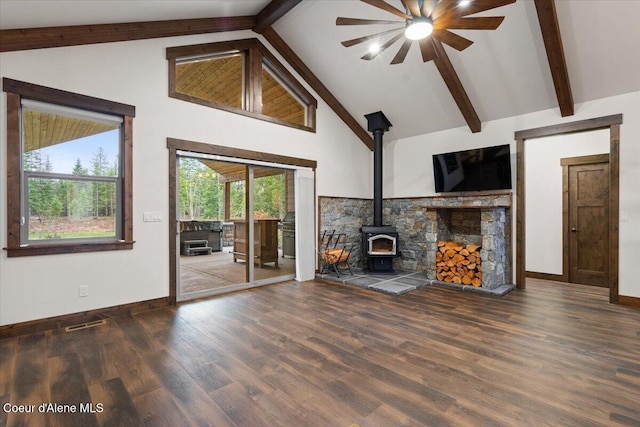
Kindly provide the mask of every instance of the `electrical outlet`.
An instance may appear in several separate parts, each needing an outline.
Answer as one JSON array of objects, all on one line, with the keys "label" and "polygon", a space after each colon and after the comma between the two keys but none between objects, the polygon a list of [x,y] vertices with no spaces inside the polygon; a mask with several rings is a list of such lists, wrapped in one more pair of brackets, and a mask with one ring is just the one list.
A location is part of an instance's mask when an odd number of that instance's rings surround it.
[{"label": "electrical outlet", "polygon": [[87,297],[89,292],[88,289],[88,285],[81,285],[83,286],[79,286],[79,297]]}]

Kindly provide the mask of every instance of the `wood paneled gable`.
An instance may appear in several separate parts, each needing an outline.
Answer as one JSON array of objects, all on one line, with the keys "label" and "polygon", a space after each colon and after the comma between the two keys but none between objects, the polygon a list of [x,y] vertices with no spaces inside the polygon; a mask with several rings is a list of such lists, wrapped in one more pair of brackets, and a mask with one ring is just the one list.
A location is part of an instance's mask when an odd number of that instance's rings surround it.
[{"label": "wood paneled gable", "polygon": [[222,104],[239,109],[243,107],[243,98],[244,88],[242,66],[243,68],[243,58],[241,53],[234,53],[227,55],[214,56],[210,58],[190,60],[177,62],[175,66],[175,73],[176,91],[198,98]]}]

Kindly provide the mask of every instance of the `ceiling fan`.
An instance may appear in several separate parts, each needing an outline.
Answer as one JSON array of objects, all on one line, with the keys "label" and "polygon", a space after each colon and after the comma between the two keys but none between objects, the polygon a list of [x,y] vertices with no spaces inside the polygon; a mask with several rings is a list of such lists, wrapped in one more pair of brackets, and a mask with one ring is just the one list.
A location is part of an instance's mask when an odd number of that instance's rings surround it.
[{"label": "ceiling fan", "polygon": [[395,25],[392,29],[341,42],[343,46],[350,47],[371,40],[375,40],[385,36],[392,35],[390,39],[362,57],[365,60],[371,60],[402,38],[404,38],[402,45],[390,64],[398,64],[404,61],[411,45],[416,40],[419,44],[423,61],[427,62],[437,58],[443,43],[461,51],[469,47],[474,42],[449,30],[495,30],[504,21],[504,16],[476,17],[466,17],[473,14],[513,3],[517,0],[401,0],[405,10],[401,10],[384,0],[360,0],[365,3],[390,13],[404,20],[378,20],[338,17],[335,25]]}]

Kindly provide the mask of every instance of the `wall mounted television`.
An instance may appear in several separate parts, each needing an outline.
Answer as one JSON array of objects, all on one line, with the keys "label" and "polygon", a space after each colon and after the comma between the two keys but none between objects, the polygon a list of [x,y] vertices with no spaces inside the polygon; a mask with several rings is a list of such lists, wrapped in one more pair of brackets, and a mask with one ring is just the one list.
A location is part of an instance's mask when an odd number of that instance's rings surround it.
[{"label": "wall mounted television", "polygon": [[502,145],[433,155],[433,163],[435,187],[436,193],[449,192],[482,191],[512,189],[511,176],[510,145]]}]

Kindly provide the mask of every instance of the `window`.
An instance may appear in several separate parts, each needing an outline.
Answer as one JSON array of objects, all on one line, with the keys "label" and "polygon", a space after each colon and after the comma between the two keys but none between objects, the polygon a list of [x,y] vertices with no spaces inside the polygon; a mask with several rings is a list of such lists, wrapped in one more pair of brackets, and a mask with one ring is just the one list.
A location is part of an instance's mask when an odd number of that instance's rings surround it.
[{"label": "window", "polygon": [[131,190],[131,127],[135,109],[126,105],[20,82],[5,78],[2,85],[7,93],[7,166],[8,256],[19,256],[122,249],[132,249]]},{"label": "window", "polygon": [[203,100],[239,109],[243,109],[245,105],[244,98],[244,84],[243,73],[244,55],[239,53],[225,53],[218,55],[211,55],[181,58],[176,61],[176,92]]},{"label": "window", "polygon": [[176,47],[167,49],[167,58],[169,62],[170,96],[176,98],[308,131],[315,132],[315,113],[318,103],[311,95],[257,39],[235,41]]},{"label": "window", "polygon": [[267,116],[297,125],[303,126],[306,124],[307,112],[307,107],[301,99],[292,91],[287,86],[283,79],[279,77],[277,71],[263,62],[262,73],[262,113]]}]

